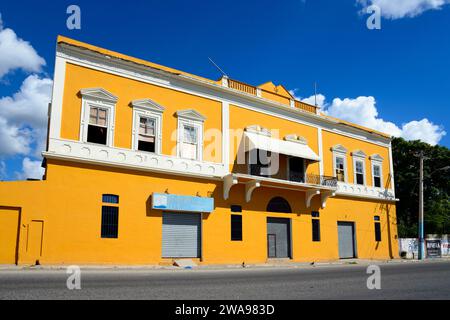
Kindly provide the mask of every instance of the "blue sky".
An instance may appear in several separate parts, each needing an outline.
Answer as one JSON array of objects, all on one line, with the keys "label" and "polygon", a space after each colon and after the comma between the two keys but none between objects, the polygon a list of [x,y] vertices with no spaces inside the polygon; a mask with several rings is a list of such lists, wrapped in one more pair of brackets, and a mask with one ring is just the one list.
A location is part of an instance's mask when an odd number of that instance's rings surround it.
[{"label": "blue sky", "polygon": [[[110,49],[210,78],[219,79],[220,75],[207,59],[211,57],[232,78],[256,85],[271,80],[292,90],[298,98],[306,99],[313,94],[313,82],[318,82],[319,101],[327,113],[411,139],[419,138],[450,147],[450,136],[442,133],[449,130],[450,84],[450,5],[444,3],[433,9],[431,0],[398,0],[398,6],[383,0],[286,0],[282,2],[266,1],[60,1],[4,1],[0,4],[3,26],[0,33],[10,28],[18,38],[27,41],[35,52],[33,65],[21,65],[20,58],[2,61],[2,46],[0,37],[0,108],[0,143],[7,144],[5,132],[28,135],[28,148],[17,148],[6,151],[0,146],[0,178],[9,180],[36,175],[44,124],[38,119],[20,120],[1,111],[13,109],[20,98],[22,108],[26,110],[27,99],[33,99],[42,114],[47,102],[39,104],[36,100],[47,95],[53,75],[56,35],[60,34]],[[366,2],[373,2],[382,8],[381,30],[370,30],[365,26],[369,15],[361,12]],[[71,4],[77,4],[81,9],[81,30],[68,30],[66,26],[66,9]],[[10,65],[2,76],[2,63]],[[26,94],[27,88],[34,94]],[[13,95],[22,91],[22,95]]]}]

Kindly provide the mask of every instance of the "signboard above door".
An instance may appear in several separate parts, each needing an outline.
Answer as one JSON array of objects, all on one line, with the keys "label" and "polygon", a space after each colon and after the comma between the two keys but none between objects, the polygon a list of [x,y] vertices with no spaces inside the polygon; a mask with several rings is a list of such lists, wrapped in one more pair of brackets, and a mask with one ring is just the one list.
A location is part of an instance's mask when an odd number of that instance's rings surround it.
[{"label": "signboard above door", "polygon": [[214,207],[214,198],[191,196],[175,195],[171,194],[159,193],[153,193],[152,198],[152,209],[162,210],[166,211],[187,212],[200,212],[209,213],[213,211]]}]

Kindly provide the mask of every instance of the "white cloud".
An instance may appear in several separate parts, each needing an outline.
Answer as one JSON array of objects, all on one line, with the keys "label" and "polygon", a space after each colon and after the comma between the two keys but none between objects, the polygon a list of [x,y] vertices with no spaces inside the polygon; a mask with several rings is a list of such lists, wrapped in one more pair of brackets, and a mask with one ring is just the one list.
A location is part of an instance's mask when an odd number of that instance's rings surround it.
[{"label": "white cloud", "polygon": [[419,121],[412,121],[402,125],[402,137],[408,140],[420,140],[428,143],[432,145],[436,145],[446,134],[443,128],[439,126],[434,124],[425,118]]},{"label": "white cloud", "polygon": [[[392,122],[386,121],[379,117],[375,98],[371,96],[361,96],[353,99],[349,98],[342,99],[338,98],[333,99],[332,104],[326,103],[326,97],[321,94],[317,94],[317,98],[318,104],[322,109],[325,114],[357,124],[397,137],[402,137],[407,140],[420,140],[435,146],[446,134],[444,127],[434,124],[426,118],[419,121],[414,120],[407,123],[402,124],[401,127]],[[302,98],[295,95],[298,90],[291,90],[291,92],[296,98],[308,103],[314,104],[314,95],[307,98]]]},{"label": "white cloud", "polygon": [[406,17],[414,17],[419,15],[428,10],[439,10],[445,5],[450,3],[450,0],[357,0],[357,3],[365,7],[371,5],[375,5],[380,7],[382,16],[388,19],[398,19]]},{"label": "white cloud", "polygon": [[42,67],[46,64],[45,60],[39,56],[33,47],[28,42],[18,38],[15,32],[9,28],[3,28],[3,22],[0,14],[0,78],[15,69],[21,69],[28,72],[40,72]]},{"label": "white cloud", "polygon": [[308,98],[302,99],[300,100],[303,102],[307,103],[311,105],[315,105],[317,102],[317,106],[321,108],[323,108],[325,104],[326,97],[325,96],[321,94],[317,94],[315,97],[314,95]]},{"label": "white cloud", "polygon": [[0,161],[0,181],[5,179],[6,177],[6,163],[4,161]]},{"label": "white cloud", "polygon": [[[33,156],[39,156],[39,154],[45,144],[47,129],[47,116],[48,104],[51,98],[52,84],[52,80],[47,78],[40,78],[35,75],[31,75],[24,80],[19,91],[12,96],[0,98],[0,156],[10,156],[18,154],[27,155],[31,152]],[[35,150],[31,150],[34,144]]]},{"label": "white cloud", "polygon": [[34,161],[27,157],[25,157],[22,162],[22,172],[18,173],[16,173],[17,178],[22,180],[29,179],[42,179],[45,170],[41,167],[42,161],[43,160],[40,160]]}]

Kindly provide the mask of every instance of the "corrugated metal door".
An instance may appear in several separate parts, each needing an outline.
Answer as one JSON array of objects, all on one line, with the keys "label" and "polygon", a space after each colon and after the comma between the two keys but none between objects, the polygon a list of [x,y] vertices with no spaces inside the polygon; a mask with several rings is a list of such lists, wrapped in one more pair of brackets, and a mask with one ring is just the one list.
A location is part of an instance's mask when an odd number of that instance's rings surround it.
[{"label": "corrugated metal door", "polygon": [[201,256],[201,214],[195,213],[163,213],[162,240],[162,254],[163,258],[196,258]]},{"label": "corrugated metal door", "polygon": [[354,222],[338,222],[338,233],[339,251],[339,255],[341,259],[350,258],[355,258],[355,252],[354,229]]},{"label": "corrugated metal door", "polygon": [[268,258],[290,258],[290,219],[282,218],[268,218],[267,222]]}]

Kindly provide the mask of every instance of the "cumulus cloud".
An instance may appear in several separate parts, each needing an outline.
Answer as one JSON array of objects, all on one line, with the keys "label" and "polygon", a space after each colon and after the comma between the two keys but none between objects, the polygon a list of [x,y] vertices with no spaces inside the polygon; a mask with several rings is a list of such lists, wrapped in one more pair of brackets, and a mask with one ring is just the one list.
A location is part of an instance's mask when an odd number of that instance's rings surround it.
[{"label": "cumulus cloud", "polygon": [[9,28],[3,28],[3,21],[0,13],[0,79],[5,75],[16,69],[21,69],[28,72],[41,72],[42,67],[46,64],[45,60],[39,56],[33,47],[28,42],[18,38],[15,32]]},{"label": "cumulus cloud", "polygon": [[[435,124],[425,118],[419,121],[414,120],[403,124],[400,126],[392,122],[387,121],[379,117],[378,111],[376,107],[376,99],[371,96],[362,96],[355,98],[335,98],[331,103],[327,103],[325,95],[319,94],[317,96],[318,105],[322,107],[322,111],[328,115],[345,120],[397,137],[401,137],[407,140],[420,140],[435,146],[446,134],[443,127]],[[306,103],[314,103],[314,95],[307,98],[298,98]]]},{"label": "cumulus cloud", "polygon": [[42,167],[42,161],[40,160],[34,161],[27,157],[25,157],[22,162],[22,172],[18,172],[16,173],[16,177],[21,180],[30,179],[42,179],[45,170]]},{"label": "cumulus cloud", "polygon": [[[19,91],[12,96],[0,98],[0,156],[27,155],[31,152],[34,156],[38,156],[45,143],[46,137],[47,116],[48,104],[51,98],[52,84],[52,80],[47,78],[41,78],[36,75],[31,75],[24,80]],[[32,151],[33,145],[36,150]]]},{"label": "cumulus cloud", "polygon": [[4,161],[0,161],[0,180],[4,180],[6,177],[6,163]]},{"label": "cumulus cloud", "polygon": [[445,5],[450,3],[450,0],[357,0],[357,3],[365,7],[370,5],[374,5],[378,6],[381,10],[382,16],[388,19],[398,19],[406,17],[414,17],[419,15],[428,10],[439,10]]}]

